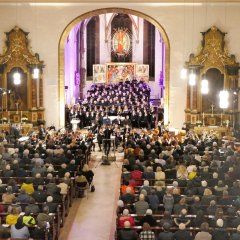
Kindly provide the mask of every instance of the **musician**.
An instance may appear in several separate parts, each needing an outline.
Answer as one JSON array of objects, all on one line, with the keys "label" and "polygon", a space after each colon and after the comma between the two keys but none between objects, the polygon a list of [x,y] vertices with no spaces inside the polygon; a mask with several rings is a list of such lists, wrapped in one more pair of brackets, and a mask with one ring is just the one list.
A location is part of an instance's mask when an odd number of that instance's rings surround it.
[{"label": "musician", "polygon": [[89,113],[90,112],[86,112],[84,124],[84,127],[91,126],[91,117]]},{"label": "musician", "polygon": [[102,151],[101,147],[103,142],[104,136],[103,130],[104,129],[100,128],[97,135],[97,139],[99,148],[99,151]]},{"label": "musician", "polygon": [[111,136],[113,131],[111,130],[109,125],[106,125],[106,128],[103,133],[104,139],[104,151],[107,156],[109,155],[111,144]]},{"label": "musician", "polygon": [[131,115],[131,124],[133,128],[137,128],[138,126],[138,115],[137,115],[135,110],[134,109]]},{"label": "musician", "polygon": [[85,119],[85,115],[83,111],[82,110],[81,108],[80,111],[77,112],[76,118],[80,120],[79,127],[82,128],[83,128]]},{"label": "musician", "polygon": [[130,118],[129,120],[129,115],[126,115],[124,120],[123,121],[123,125],[125,126],[126,125],[131,126],[132,124]]},{"label": "musician", "polygon": [[20,138],[20,130],[19,126],[18,126],[14,124],[12,124],[10,128],[10,135],[14,140],[18,140],[16,139]]},{"label": "musician", "polygon": [[44,127],[42,123],[39,128],[39,138],[40,140],[44,140],[46,136],[46,132],[47,133],[45,128]]},{"label": "musician", "polygon": [[122,126],[123,122],[122,122],[120,114],[119,116],[118,114],[117,118],[112,121],[112,124],[117,124],[118,126]]},{"label": "musician", "polygon": [[87,139],[86,142],[88,143],[90,151],[92,148],[94,152],[95,150],[95,143],[93,142],[94,136],[93,132],[90,130],[89,131],[87,135]]}]

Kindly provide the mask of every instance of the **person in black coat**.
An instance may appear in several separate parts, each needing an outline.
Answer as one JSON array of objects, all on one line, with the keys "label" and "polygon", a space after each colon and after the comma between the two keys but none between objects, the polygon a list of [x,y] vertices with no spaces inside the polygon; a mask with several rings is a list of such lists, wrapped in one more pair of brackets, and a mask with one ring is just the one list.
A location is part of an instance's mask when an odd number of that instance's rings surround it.
[{"label": "person in black coat", "polygon": [[103,134],[104,140],[103,138],[104,142],[104,151],[107,156],[109,155],[111,144],[111,139],[112,129],[109,128],[109,125],[107,125],[105,130],[104,130]]},{"label": "person in black coat", "polygon": [[142,219],[141,218],[140,224],[142,227],[144,223],[148,223],[151,227],[153,227],[157,225],[156,220],[152,215],[152,211],[151,209],[147,209],[146,214]]},{"label": "person in black coat", "polygon": [[226,229],[224,229],[224,223],[222,219],[218,219],[216,223],[216,227],[213,232],[212,235],[212,240],[228,240],[228,234]]},{"label": "person in black coat", "polygon": [[173,239],[173,235],[174,235],[170,230],[171,225],[170,224],[166,222],[166,223],[163,224],[163,229],[164,231],[160,233],[157,240],[171,240]]},{"label": "person in black coat", "polygon": [[138,236],[135,230],[133,230],[129,227],[131,226],[129,221],[125,221],[124,224],[124,229],[119,230],[118,233],[118,238],[116,239],[121,240],[138,240]]},{"label": "person in black coat", "polygon": [[184,223],[180,223],[182,224],[179,224],[179,230],[175,232],[173,236],[173,240],[192,240],[192,238],[190,232],[186,230],[186,225]]}]

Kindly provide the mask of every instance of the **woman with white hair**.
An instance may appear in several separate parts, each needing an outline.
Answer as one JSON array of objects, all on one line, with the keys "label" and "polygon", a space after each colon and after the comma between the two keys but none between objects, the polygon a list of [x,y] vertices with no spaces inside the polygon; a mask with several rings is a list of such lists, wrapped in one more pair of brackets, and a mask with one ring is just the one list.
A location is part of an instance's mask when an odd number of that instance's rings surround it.
[{"label": "woman with white hair", "polygon": [[129,210],[128,209],[124,209],[122,215],[119,217],[118,222],[118,227],[124,227],[124,223],[125,221],[129,221],[131,227],[134,226],[135,226],[135,222],[133,217],[129,214]]},{"label": "woman with white hair", "polygon": [[228,237],[228,233],[226,229],[224,227],[224,223],[223,219],[217,219],[216,224],[216,226],[212,233],[212,240],[226,240],[230,239]]}]

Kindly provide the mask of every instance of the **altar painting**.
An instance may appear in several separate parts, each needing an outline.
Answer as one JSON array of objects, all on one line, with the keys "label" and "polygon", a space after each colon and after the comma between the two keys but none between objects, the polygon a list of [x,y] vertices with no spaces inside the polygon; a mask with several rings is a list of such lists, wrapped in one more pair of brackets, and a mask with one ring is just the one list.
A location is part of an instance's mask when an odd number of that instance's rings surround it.
[{"label": "altar painting", "polygon": [[105,83],[106,81],[106,69],[107,69],[106,65],[100,64],[94,64],[93,67],[93,82],[96,83]]},{"label": "altar painting", "polygon": [[136,79],[139,80],[145,81],[149,81],[149,65],[145,64],[140,64],[136,65]]},{"label": "altar painting", "polygon": [[107,81],[108,83],[112,83],[122,81],[130,81],[134,79],[135,77],[135,64],[131,63],[123,63],[117,64],[113,63],[115,64],[107,64]]}]

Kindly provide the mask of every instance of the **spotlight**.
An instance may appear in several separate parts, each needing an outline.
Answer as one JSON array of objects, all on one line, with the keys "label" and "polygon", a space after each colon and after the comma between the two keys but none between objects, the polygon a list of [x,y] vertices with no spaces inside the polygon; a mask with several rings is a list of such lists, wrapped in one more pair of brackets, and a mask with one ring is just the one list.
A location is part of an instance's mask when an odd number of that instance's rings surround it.
[{"label": "spotlight", "polygon": [[13,80],[15,85],[19,85],[21,82],[21,76],[19,72],[15,72],[13,75]]},{"label": "spotlight", "polygon": [[219,107],[223,109],[224,109],[228,108],[229,104],[229,92],[225,90],[221,90],[223,91],[220,91],[219,96],[220,101],[219,102]]},{"label": "spotlight", "polygon": [[189,85],[191,86],[195,86],[196,84],[196,74],[192,72],[192,73],[189,74]]},{"label": "spotlight", "polygon": [[39,77],[39,72],[40,72],[38,68],[36,68],[38,67],[34,68],[33,73],[33,77],[34,79],[38,79]]}]

